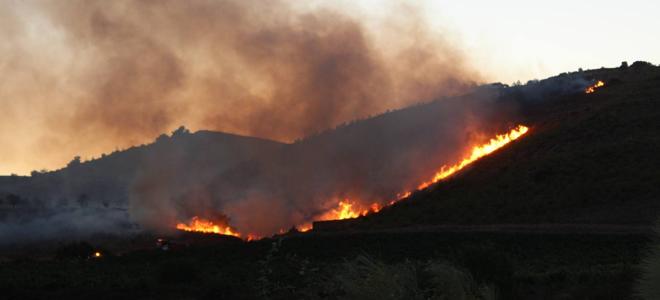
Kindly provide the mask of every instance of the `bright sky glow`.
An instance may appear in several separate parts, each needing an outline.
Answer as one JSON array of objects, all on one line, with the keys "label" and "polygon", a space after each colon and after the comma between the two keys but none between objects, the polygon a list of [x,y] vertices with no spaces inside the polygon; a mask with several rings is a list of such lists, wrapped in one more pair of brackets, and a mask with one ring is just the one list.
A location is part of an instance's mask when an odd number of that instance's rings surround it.
[{"label": "bright sky glow", "polygon": [[546,1],[501,0],[493,1],[464,0],[460,1],[438,0],[426,0],[423,5],[425,14],[433,27],[440,31],[447,31],[460,43],[467,54],[482,71],[488,80],[509,83],[519,80],[539,79],[580,68],[586,69],[617,66],[625,60],[631,63],[637,60],[645,60],[657,64],[660,60],[660,2],[648,0],[610,1],[570,1],[566,0]]},{"label": "bright sky glow", "polygon": [[[434,30],[456,44],[482,73],[486,80],[511,83],[517,80],[524,82],[531,79],[540,79],[580,68],[587,69],[618,66],[624,60],[630,63],[641,59],[656,64],[660,62],[660,1],[648,0],[608,1],[570,1],[566,0],[544,1],[504,0],[496,1],[474,0],[422,0],[418,1],[399,1],[404,4],[420,8],[426,20]],[[387,15],[388,5],[395,3],[378,0],[363,0],[358,2],[369,15],[377,17]],[[355,1],[342,3],[347,7],[355,7]]]}]

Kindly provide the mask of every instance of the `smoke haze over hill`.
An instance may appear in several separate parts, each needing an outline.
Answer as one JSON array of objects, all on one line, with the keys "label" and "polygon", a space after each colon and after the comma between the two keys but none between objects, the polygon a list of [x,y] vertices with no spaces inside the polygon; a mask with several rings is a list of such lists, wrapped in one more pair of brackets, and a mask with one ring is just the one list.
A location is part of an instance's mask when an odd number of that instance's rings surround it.
[{"label": "smoke haze over hill", "polygon": [[0,140],[13,141],[0,150],[0,172],[28,172],[32,169],[61,167],[77,153],[86,157],[142,143],[181,124],[197,129],[218,130],[288,141],[308,135],[346,121],[446,95],[452,95],[465,91],[478,77],[453,42],[431,32],[415,9],[399,4],[390,6],[398,12],[380,20],[365,20],[360,12],[349,12],[338,5],[299,4],[283,1],[269,1],[267,7],[256,1],[68,1],[64,2],[6,1],[0,5],[4,42],[0,49],[0,70],[7,78],[0,87],[0,103],[4,108],[0,126]]}]

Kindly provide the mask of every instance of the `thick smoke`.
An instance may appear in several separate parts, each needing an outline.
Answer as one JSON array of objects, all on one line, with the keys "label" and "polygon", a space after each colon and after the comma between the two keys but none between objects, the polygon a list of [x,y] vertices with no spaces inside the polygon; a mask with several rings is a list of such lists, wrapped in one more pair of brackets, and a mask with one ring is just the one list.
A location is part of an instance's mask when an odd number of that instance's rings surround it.
[{"label": "thick smoke", "polygon": [[[183,123],[194,129],[210,129],[286,141],[309,136],[347,121],[358,119],[420,102],[465,93],[479,79],[454,44],[429,30],[414,8],[396,6],[391,18],[371,19],[362,13],[318,2],[202,0],[196,1],[11,1],[1,4],[2,32],[10,43],[1,46],[0,70],[11,78],[0,86],[0,103],[7,108],[0,122],[0,138],[11,141],[17,148],[4,148],[1,163],[19,170],[37,164],[59,166],[76,154],[90,155],[145,142]],[[227,155],[221,164],[214,160],[199,160],[200,153],[223,155],[203,148],[192,151],[150,152],[130,177],[128,209],[132,219],[148,229],[171,230],[174,224],[196,215],[229,222],[243,231],[263,235],[309,220],[336,205],[337,200],[383,201],[429,177],[440,164],[454,162],[471,143],[479,140],[493,128],[498,115],[478,97],[431,104],[382,117],[277,149],[262,146],[246,147],[253,155]],[[73,170],[60,173],[63,182],[76,182],[70,194],[78,198],[84,189],[92,197],[109,195],[91,187],[107,181],[101,175],[88,183],[86,173]]]},{"label": "thick smoke", "polygon": [[88,238],[104,234],[129,236],[138,232],[137,228],[130,223],[130,219],[125,210],[102,209],[83,209],[53,210],[37,216],[33,215],[3,220],[0,224],[0,247],[11,245],[35,242],[71,240]]},{"label": "thick smoke", "polygon": [[398,193],[413,190],[422,182],[431,178],[440,166],[459,161],[472,145],[484,142],[495,133],[505,131],[512,126],[515,104],[497,101],[493,91],[484,90],[461,97],[441,100],[389,113],[329,131],[293,144],[267,150],[257,151],[254,156],[208,167],[195,167],[188,160],[172,159],[166,153],[154,156],[142,166],[132,187],[130,214],[145,228],[161,231],[170,231],[177,222],[186,222],[195,216],[228,223],[244,234],[267,235],[315,220],[326,212],[337,208],[338,202],[347,199],[359,210],[365,209],[375,202],[382,206],[396,198]]},{"label": "thick smoke", "polygon": [[484,143],[497,133],[502,133],[523,122],[526,113],[541,104],[541,100],[569,94],[583,93],[586,80],[579,74],[561,76],[510,88],[498,84],[477,88],[463,96],[447,98],[385,114],[328,131],[293,144],[262,151],[249,158],[229,160],[227,164],[216,164],[213,168],[195,167],[184,160],[169,159],[163,155],[154,155],[153,160],[142,166],[140,176],[134,181],[130,213],[143,225],[150,229],[169,230],[178,222],[185,222],[194,216],[227,222],[242,232],[264,236],[315,220],[336,207],[339,201],[348,200],[358,212],[367,209],[373,202],[383,206],[403,191],[414,191],[420,183],[429,180],[440,167],[460,161],[473,145]]},{"label": "thick smoke", "polygon": [[144,142],[181,124],[197,129],[209,129],[289,141],[329,128],[339,123],[407,105],[421,100],[461,93],[478,77],[466,64],[460,50],[428,29],[413,9],[396,7],[396,17],[365,21],[364,13],[346,13],[348,9],[319,2],[261,1],[218,0],[180,1],[5,1],[0,4],[0,30],[5,41],[0,47],[0,70],[6,78],[0,86],[0,103],[4,110],[0,122],[0,140],[13,142],[0,149],[0,165],[6,172],[61,167],[77,153],[86,157]]}]

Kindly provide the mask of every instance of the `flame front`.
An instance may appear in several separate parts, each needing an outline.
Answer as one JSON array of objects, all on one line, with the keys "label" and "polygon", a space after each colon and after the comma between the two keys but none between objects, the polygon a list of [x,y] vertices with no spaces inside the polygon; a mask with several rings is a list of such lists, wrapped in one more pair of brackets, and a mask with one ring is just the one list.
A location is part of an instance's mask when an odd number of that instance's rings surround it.
[{"label": "flame front", "polygon": [[594,93],[596,89],[597,89],[604,86],[606,84],[602,81],[600,80],[593,85],[586,88],[585,91],[586,94]]},{"label": "flame front", "polygon": [[176,225],[177,229],[190,232],[194,232],[209,233],[227,235],[238,237],[240,237],[240,234],[227,225],[218,225],[211,221],[195,216],[191,220],[188,224],[180,223]]},{"label": "flame front", "polygon": [[[473,147],[469,155],[456,164],[449,166],[443,165],[432,179],[424,182],[418,185],[417,189],[423,189],[448,177],[459,171],[475,161],[485,156],[490,154],[522,136],[528,132],[529,128],[523,125],[519,125],[505,134],[497,135],[486,143],[482,145],[478,145]],[[359,202],[352,202],[348,199],[344,199],[343,201],[339,201],[337,208],[330,210],[316,219],[316,221],[338,220],[354,218],[366,215],[373,212],[378,212],[382,208],[378,202],[372,203],[368,209],[361,209],[357,206]],[[387,205],[391,205],[408,197],[413,193],[410,191],[398,193],[396,200],[387,201]],[[311,224],[307,223],[298,227],[300,231],[307,231],[312,229]]]},{"label": "flame front", "polygon": [[491,139],[488,143],[482,145],[474,146],[469,156],[465,158],[460,162],[454,165],[448,167],[443,165],[431,180],[420,184],[417,188],[419,189],[423,189],[435,183],[448,177],[477,160],[495,151],[528,132],[529,128],[523,125],[519,125],[508,133],[500,135],[496,135],[496,137]]},{"label": "flame front", "polygon": [[[423,189],[448,177],[461,170],[478,159],[490,154],[526,134],[530,129],[523,125],[519,125],[507,133],[498,135],[491,139],[485,144],[474,146],[466,157],[456,164],[449,166],[445,165],[439,168],[433,178],[418,185],[416,189]],[[379,211],[382,209],[381,203],[386,203],[386,205],[390,205],[407,198],[413,193],[410,191],[405,191],[397,194],[396,199],[388,201],[383,201],[375,202],[367,206],[361,205],[362,201],[354,201],[347,198],[338,200],[337,207],[310,219],[317,221],[342,220],[355,218]],[[211,221],[197,217],[193,217],[189,224],[180,223],[175,227],[180,230],[207,233],[221,234],[241,237],[240,234],[229,226],[225,225],[224,226],[215,224]],[[312,223],[308,222],[297,226],[298,230],[304,232],[312,229]],[[250,241],[260,237],[248,234],[246,240]],[[595,86],[602,86],[605,84],[600,81]],[[285,233],[282,229],[280,233]]]},{"label": "flame front", "polygon": [[317,219],[320,221],[325,220],[338,220],[355,218],[374,212],[378,212],[381,208],[378,203],[372,203],[369,207],[361,209],[357,207],[357,203],[353,202],[348,199],[339,202],[337,208],[331,210],[327,212]]}]

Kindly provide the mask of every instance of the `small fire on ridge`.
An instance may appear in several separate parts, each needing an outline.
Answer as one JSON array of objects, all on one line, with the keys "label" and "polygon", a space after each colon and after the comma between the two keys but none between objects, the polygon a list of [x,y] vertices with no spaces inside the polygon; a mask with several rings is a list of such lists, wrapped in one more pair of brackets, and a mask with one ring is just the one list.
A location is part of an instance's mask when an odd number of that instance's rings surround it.
[{"label": "small fire on ridge", "polygon": [[594,93],[596,89],[597,89],[604,86],[605,84],[603,81],[599,80],[596,83],[586,88],[585,91],[586,94]]}]

